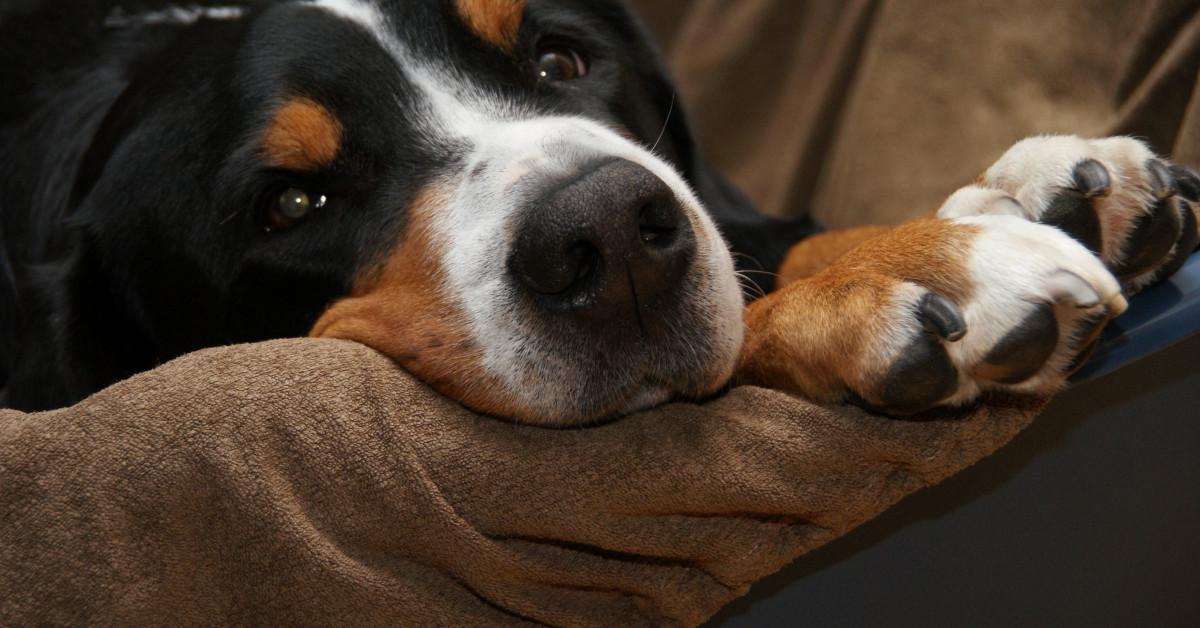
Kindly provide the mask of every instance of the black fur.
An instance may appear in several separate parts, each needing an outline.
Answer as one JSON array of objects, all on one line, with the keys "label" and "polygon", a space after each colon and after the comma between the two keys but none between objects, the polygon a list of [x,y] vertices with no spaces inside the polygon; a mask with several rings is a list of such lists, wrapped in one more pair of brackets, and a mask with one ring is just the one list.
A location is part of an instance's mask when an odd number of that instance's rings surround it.
[{"label": "black fur", "polygon": [[[104,0],[8,0],[0,16],[0,224],[0,405],[30,410],[63,406],[129,375],[201,347],[305,334],[328,304],[347,293],[355,273],[385,251],[404,227],[403,206],[433,173],[456,162],[460,147],[432,144],[402,114],[407,87],[393,60],[361,32],[335,19],[282,2],[242,2],[251,15],[235,21],[202,20],[190,26],[105,26],[119,6],[126,16],[175,3]],[[640,25],[619,2],[588,0],[530,0],[516,55],[506,55],[473,38],[454,17],[449,0],[392,0],[385,9],[400,17],[410,44],[448,59],[485,86],[548,111],[581,114],[621,127],[680,168],[713,213],[741,260],[773,271],[790,245],[815,229],[809,220],[786,222],[765,218],[701,160],[665,69]],[[284,173],[265,168],[254,142],[274,103],[297,93],[334,109],[347,131],[337,162],[314,176]],[[549,37],[566,40],[592,57],[594,70],[571,91],[542,90],[528,70],[537,42]],[[262,209],[266,200],[290,185],[321,189],[335,206],[291,230],[266,234]],[[232,2],[187,2],[179,5],[221,6]]]}]

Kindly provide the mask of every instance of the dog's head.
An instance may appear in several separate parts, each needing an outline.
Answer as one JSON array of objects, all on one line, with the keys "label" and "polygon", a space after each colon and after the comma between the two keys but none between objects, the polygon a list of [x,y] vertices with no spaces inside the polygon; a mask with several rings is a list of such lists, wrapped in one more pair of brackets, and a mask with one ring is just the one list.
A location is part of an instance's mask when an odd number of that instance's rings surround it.
[{"label": "dog's head", "polygon": [[[84,214],[108,264],[123,267],[142,297],[136,309],[157,338],[239,340],[299,333],[360,341],[379,350],[440,391],[478,410],[532,422],[574,423],[625,413],[679,396],[699,397],[719,389],[729,377],[742,340],[742,297],[726,245],[690,185],[698,161],[662,66],[639,26],[617,2],[590,0],[311,0],[247,9],[194,9],[198,21],[128,88],[104,125],[93,181],[86,183]],[[120,28],[150,28],[144,16],[128,15]],[[186,321],[164,313],[190,310]]]}]

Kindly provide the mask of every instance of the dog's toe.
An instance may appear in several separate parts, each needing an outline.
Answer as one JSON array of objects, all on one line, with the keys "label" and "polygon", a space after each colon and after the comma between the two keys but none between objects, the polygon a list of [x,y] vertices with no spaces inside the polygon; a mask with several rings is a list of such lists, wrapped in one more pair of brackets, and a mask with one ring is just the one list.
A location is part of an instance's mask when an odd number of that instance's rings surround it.
[{"label": "dog's toe", "polygon": [[879,388],[879,402],[873,405],[889,414],[898,415],[913,414],[929,408],[950,396],[958,389],[959,372],[936,335],[924,334],[913,340],[886,374]]},{"label": "dog's toe", "polygon": [[1056,348],[1060,337],[1058,322],[1051,304],[1039,304],[1014,328],[1009,331],[992,349],[973,372],[977,378],[1000,384],[1013,385],[1026,381],[1036,375],[1043,367]]},{"label": "dog's toe", "polygon": [[1127,254],[1122,260],[1112,265],[1113,273],[1123,280],[1132,279],[1152,270],[1163,263],[1164,259],[1179,240],[1183,229],[1183,218],[1178,205],[1170,195],[1159,199],[1148,212],[1137,218],[1132,229],[1127,237],[1126,247]]},{"label": "dog's toe", "polygon": [[1049,206],[1042,215],[1041,222],[1060,229],[1082,244],[1095,254],[1099,254],[1103,241],[1102,227],[1100,219],[1092,204],[1091,198],[1078,190],[1062,190],[1051,202]]}]

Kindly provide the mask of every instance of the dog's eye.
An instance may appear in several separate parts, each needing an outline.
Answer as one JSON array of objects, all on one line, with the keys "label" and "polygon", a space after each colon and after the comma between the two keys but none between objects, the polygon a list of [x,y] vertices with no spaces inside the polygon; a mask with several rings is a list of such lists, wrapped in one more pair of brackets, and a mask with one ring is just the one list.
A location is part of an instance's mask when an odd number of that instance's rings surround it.
[{"label": "dog's eye", "polygon": [[537,71],[539,80],[558,82],[570,81],[586,76],[588,69],[587,64],[577,52],[569,48],[557,47],[550,47],[542,49],[538,54]]},{"label": "dog's eye", "polygon": [[327,197],[323,195],[313,195],[301,188],[287,188],[274,201],[269,210],[267,218],[267,231],[274,231],[286,229],[307,218],[311,213],[324,207],[327,203]]}]

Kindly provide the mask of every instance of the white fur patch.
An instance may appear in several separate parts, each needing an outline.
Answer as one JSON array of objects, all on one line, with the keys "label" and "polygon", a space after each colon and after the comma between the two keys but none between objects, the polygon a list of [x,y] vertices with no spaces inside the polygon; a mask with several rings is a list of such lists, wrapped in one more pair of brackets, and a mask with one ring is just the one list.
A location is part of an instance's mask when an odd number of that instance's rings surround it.
[{"label": "white fur patch", "polygon": [[[1021,324],[1039,303],[1055,304],[1060,330],[1073,330],[1075,321],[1093,312],[1079,306],[1062,290],[1059,272],[1066,271],[1080,277],[1099,297],[1099,302],[1123,309],[1124,302],[1118,282],[1098,258],[1076,241],[1057,229],[1012,216],[980,216],[957,219],[957,223],[978,226],[983,232],[973,241],[968,267],[972,279],[973,293],[970,301],[960,305],[968,330],[963,340],[946,346],[951,357],[959,368],[962,381],[971,381],[970,373],[1007,334]],[[1074,356],[1068,350],[1070,336],[1064,334],[1055,353],[1039,375],[1015,387],[1019,390],[1045,392],[1061,385],[1063,371]],[[967,402],[974,394],[970,389],[961,391],[954,401]],[[998,387],[985,382],[982,387]]]},{"label": "white fur patch", "polygon": [[[684,207],[698,239],[697,255],[690,273],[700,287],[691,297],[691,309],[704,313],[709,329],[682,330],[692,334],[703,334],[719,348],[711,361],[714,381],[731,372],[743,339],[742,296],[736,280],[732,258],[716,226],[682,176],[675,169],[645,149],[595,121],[581,117],[540,115],[478,87],[442,59],[424,59],[395,37],[384,13],[367,0],[310,0],[311,5],[358,24],[377,39],[421,97],[420,116],[429,141],[469,146],[468,164],[457,177],[444,183],[454,191],[448,207],[436,214],[429,234],[438,246],[451,297],[456,299],[470,321],[472,335],[483,350],[483,366],[530,406],[547,415],[571,403],[572,390],[590,384],[571,379],[582,356],[567,356],[539,344],[538,334],[512,305],[517,300],[507,270],[512,230],[523,199],[541,183],[567,177],[605,157],[622,158],[638,164],[668,184]],[[667,400],[672,391],[650,386],[630,402],[626,412]],[[481,165],[483,176],[467,176]]]}]

